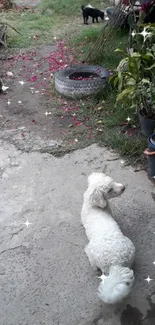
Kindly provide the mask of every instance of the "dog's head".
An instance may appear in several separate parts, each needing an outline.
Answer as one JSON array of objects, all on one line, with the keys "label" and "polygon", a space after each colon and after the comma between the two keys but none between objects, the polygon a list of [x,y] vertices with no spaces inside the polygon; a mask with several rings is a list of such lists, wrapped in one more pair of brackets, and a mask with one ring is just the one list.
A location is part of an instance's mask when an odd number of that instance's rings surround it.
[{"label": "dog's head", "polygon": [[104,12],[102,11],[100,11],[100,17],[103,21],[104,19]]},{"label": "dog's head", "polygon": [[125,188],[125,186],[120,183],[115,182],[112,178],[102,173],[92,173],[88,178],[88,188],[92,205],[102,208],[106,207],[107,203],[107,200],[119,196],[124,192]]},{"label": "dog's head", "polygon": [[106,303],[113,304],[120,302],[129,295],[130,292],[134,281],[134,277],[133,270],[130,269],[126,267],[116,266],[112,266],[110,269],[109,276],[107,276],[101,277],[102,280],[98,288],[98,294],[101,299]]}]

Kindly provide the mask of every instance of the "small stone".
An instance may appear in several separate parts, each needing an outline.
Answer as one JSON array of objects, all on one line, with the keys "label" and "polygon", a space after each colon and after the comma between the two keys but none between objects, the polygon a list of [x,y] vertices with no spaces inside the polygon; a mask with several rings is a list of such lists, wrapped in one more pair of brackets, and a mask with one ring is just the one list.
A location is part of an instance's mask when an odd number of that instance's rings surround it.
[{"label": "small stone", "polygon": [[13,74],[11,71],[8,71],[7,73],[7,77],[8,76],[10,77],[14,75]]},{"label": "small stone", "polygon": [[58,143],[54,141],[51,141],[47,144],[51,147],[57,147]]},{"label": "small stone", "polygon": [[6,91],[6,90],[10,88],[4,85],[2,85],[2,91]]}]

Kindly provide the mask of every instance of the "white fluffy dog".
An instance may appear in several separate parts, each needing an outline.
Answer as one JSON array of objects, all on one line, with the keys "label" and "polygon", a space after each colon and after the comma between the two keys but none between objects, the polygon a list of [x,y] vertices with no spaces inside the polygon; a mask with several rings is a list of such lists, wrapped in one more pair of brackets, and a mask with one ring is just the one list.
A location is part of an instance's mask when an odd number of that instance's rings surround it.
[{"label": "white fluffy dog", "polygon": [[126,297],[127,297],[130,292],[134,280],[134,276],[133,272],[130,268],[133,264],[135,253],[135,248],[131,240],[123,235],[118,225],[112,216],[108,200],[111,198],[116,197],[122,194],[125,188],[122,184],[116,182],[111,178],[102,173],[93,173],[88,178],[88,187],[84,195],[84,200],[81,215],[81,220],[86,232],[89,242],[85,249],[85,252],[89,259],[91,265],[93,269],[99,269],[102,271],[101,282],[98,289],[98,295],[104,302],[114,304],[119,302]]}]

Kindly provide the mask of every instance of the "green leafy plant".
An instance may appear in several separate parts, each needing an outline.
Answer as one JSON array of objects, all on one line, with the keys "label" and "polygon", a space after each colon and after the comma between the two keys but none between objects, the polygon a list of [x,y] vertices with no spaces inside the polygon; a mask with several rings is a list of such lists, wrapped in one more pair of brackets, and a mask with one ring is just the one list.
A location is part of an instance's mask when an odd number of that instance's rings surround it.
[{"label": "green leafy plant", "polygon": [[154,46],[146,49],[145,53],[135,52],[126,53],[118,48],[116,51],[123,55],[123,59],[121,60],[116,72],[110,79],[113,83],[114,87],[116,87],[118,91],[116,102],[119,102],[123,104],[128,103],[143,115],[144,115],[148,118],[155,118],[155,65],[155,50]]}]

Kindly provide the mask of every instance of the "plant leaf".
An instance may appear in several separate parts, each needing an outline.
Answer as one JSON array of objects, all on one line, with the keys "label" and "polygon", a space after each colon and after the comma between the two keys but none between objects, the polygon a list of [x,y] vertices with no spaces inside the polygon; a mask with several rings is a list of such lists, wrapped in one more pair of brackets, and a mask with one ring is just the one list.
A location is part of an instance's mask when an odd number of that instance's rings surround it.
[{"label": "plant leaf", "polygon": [[142,83],[147,84],[151,85],[149,84],[151,84],[149,80],[144,78],[142,79]]},{"label": "plant leaf", "polygon": [[117,96],[116,101],[117,102],[123,100],[124,98],[129,96],[130,97],[129,95],[133,94],[134,87],[130,87],[125,89]]},{"label": "plant leaf", "polygon": [[146,70],[153,70],[151,69],[155,68],[155,64],[153,64],[153,65],[145,69]]},{"label": "plant leaf", "polygon": [[136,80],[133,78],[131,78],[126,81],[126,85],[131,86],[135,86],[136,84]]},{"label": "plant leaf", "polygon": [[125,55],[126,57],[127,54],[121,49],[117,48],[117,50],[116,48],[114,52]]}]

